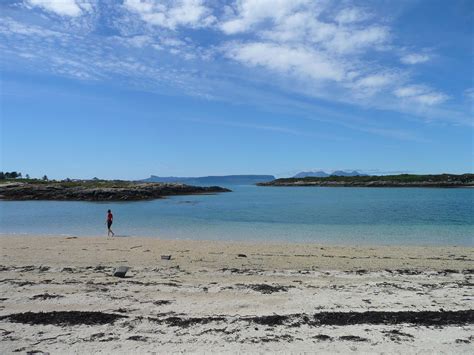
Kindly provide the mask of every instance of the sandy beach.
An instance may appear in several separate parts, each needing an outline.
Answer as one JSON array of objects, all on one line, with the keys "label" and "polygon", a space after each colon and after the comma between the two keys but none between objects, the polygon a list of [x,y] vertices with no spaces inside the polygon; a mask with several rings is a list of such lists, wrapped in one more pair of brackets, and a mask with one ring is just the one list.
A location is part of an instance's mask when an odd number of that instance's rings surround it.
[{"label": "sandy beach", "polygon": [[[5,236],[0,238],[0,311],[1,353],[48,352],[52,354],[77,353],[149,353],[192,352],[233,353],[237,352],[400,353],[471,353],[474,339],[473,300],[474,247],[398,247],[390,246],[358,247],[309,244],[245,243],[127,238],[39,236]],[[130,266],[125,278],[112,276],[118,266]],[[171,260],[162,260],[161,255],[171,255]]]}]

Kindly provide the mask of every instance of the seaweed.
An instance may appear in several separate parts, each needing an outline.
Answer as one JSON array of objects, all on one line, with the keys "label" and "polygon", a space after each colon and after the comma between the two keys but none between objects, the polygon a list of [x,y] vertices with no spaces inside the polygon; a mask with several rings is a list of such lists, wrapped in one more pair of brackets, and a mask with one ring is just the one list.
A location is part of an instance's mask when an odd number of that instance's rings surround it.
[{"label": "seaweed", "polygon": [[122,315],[101,312],[61,311],[55,311],[51,312],[40,312],[36,313],[34,312],[16,313],[0,317],[0,320],[6,319],[7,320],[14,323],[20,323],[34,325],[51,325],[64,326],[87,325],[98,325],[114,323],[117,320],[121,318],[126,318],[126,316]]}]

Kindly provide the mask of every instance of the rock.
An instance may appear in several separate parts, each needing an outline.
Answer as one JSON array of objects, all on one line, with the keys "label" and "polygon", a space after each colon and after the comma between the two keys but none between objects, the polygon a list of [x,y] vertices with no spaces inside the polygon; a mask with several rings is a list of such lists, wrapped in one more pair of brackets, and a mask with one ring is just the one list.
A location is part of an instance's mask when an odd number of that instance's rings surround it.
[{"label": "rock", "polygon": [[124,278],[127,272],[130,268],[126,266],[120,266],[114,270],[114,276]]},{"label": "rock", "polygon": [[257,186],[313,186],[336,187],[411,187],[449,188],[474,187],[474,174],[466,174],[458,175],[450,174],[428,175],[421,175],[399,174],[401,175],[365,176],[341,176],[282,178],[264,183],[258,183]]},{"label": "rock", "polygon": [[7,200],[68,200],[91,201],[134,201],[155,199],[175,195],[203,194],[225,192],[230,192],[231,190],[217,186],[205,187],[180,184],[166,183],[137,183],[120,181],[116,182],[112,181],[96,182],[85,181],[81,182],[70,183],[62,182],[53,182],[43,183],[37,182],[25,183],[21,182],[17,183],[0,185],[0,199]]},{"label": "rock", "polygon": [[35,325],[49,325],[64,326],[87,325],[98,325],[113,324],[117,319],[127,318],[127,316],[110,313],[83,311],[54,311],[50,312],[32,312],[16,313],[3,316],[0,316],[0,321],[5,319],[10,322],[17,323]]}]

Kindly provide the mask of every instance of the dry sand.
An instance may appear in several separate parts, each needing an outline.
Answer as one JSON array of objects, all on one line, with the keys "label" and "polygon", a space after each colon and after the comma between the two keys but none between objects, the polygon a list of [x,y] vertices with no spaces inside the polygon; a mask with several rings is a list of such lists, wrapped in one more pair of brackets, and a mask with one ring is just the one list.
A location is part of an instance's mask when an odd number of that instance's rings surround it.
[{"label": "dry sand", "polygon": [[[277,352],[360,353],[473,353],[473,299],[474,247],[341,247],[311,244],[236,243],[209,241],[162,240],[147,238],[105,238],[27,237],[8,236],[0,238],[0,354],[38,350],[53,354],[76,353],[168,353],[172,352],[253,353]],[[131,267],[125,278],[113,277],[113,270],[122,264]],[[171,260],[161,260],[161,255],[171,255]]]}]

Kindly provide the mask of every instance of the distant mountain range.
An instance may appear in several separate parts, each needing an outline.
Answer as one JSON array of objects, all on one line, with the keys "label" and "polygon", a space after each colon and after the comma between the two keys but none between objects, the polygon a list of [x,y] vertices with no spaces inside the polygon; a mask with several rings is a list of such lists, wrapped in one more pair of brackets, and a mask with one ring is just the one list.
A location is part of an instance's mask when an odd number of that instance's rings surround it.
[{"label": "distant mountain range", "polygon": [[272,175],[236,175],[216,176],[194,177],[162,177],[151,175],[150,177],[139,181],[144,182],[153,182],[176,183],[181,183],[185,184],[202,186],[219,185],[254,185],[252,184],[267,182],[275,180],[275,177]]},{"label": "distant mountain range", "polygon": [[301,172],[295,175],[294,178],[315,177],[319,177],[338,176],[343,176],[347,177],[354,176],[368,176],[370,175],[366,174],[353,170],[355,171],[348,171],[338,170],[331,173],[327,173],[323,171],[311,171]]}]

